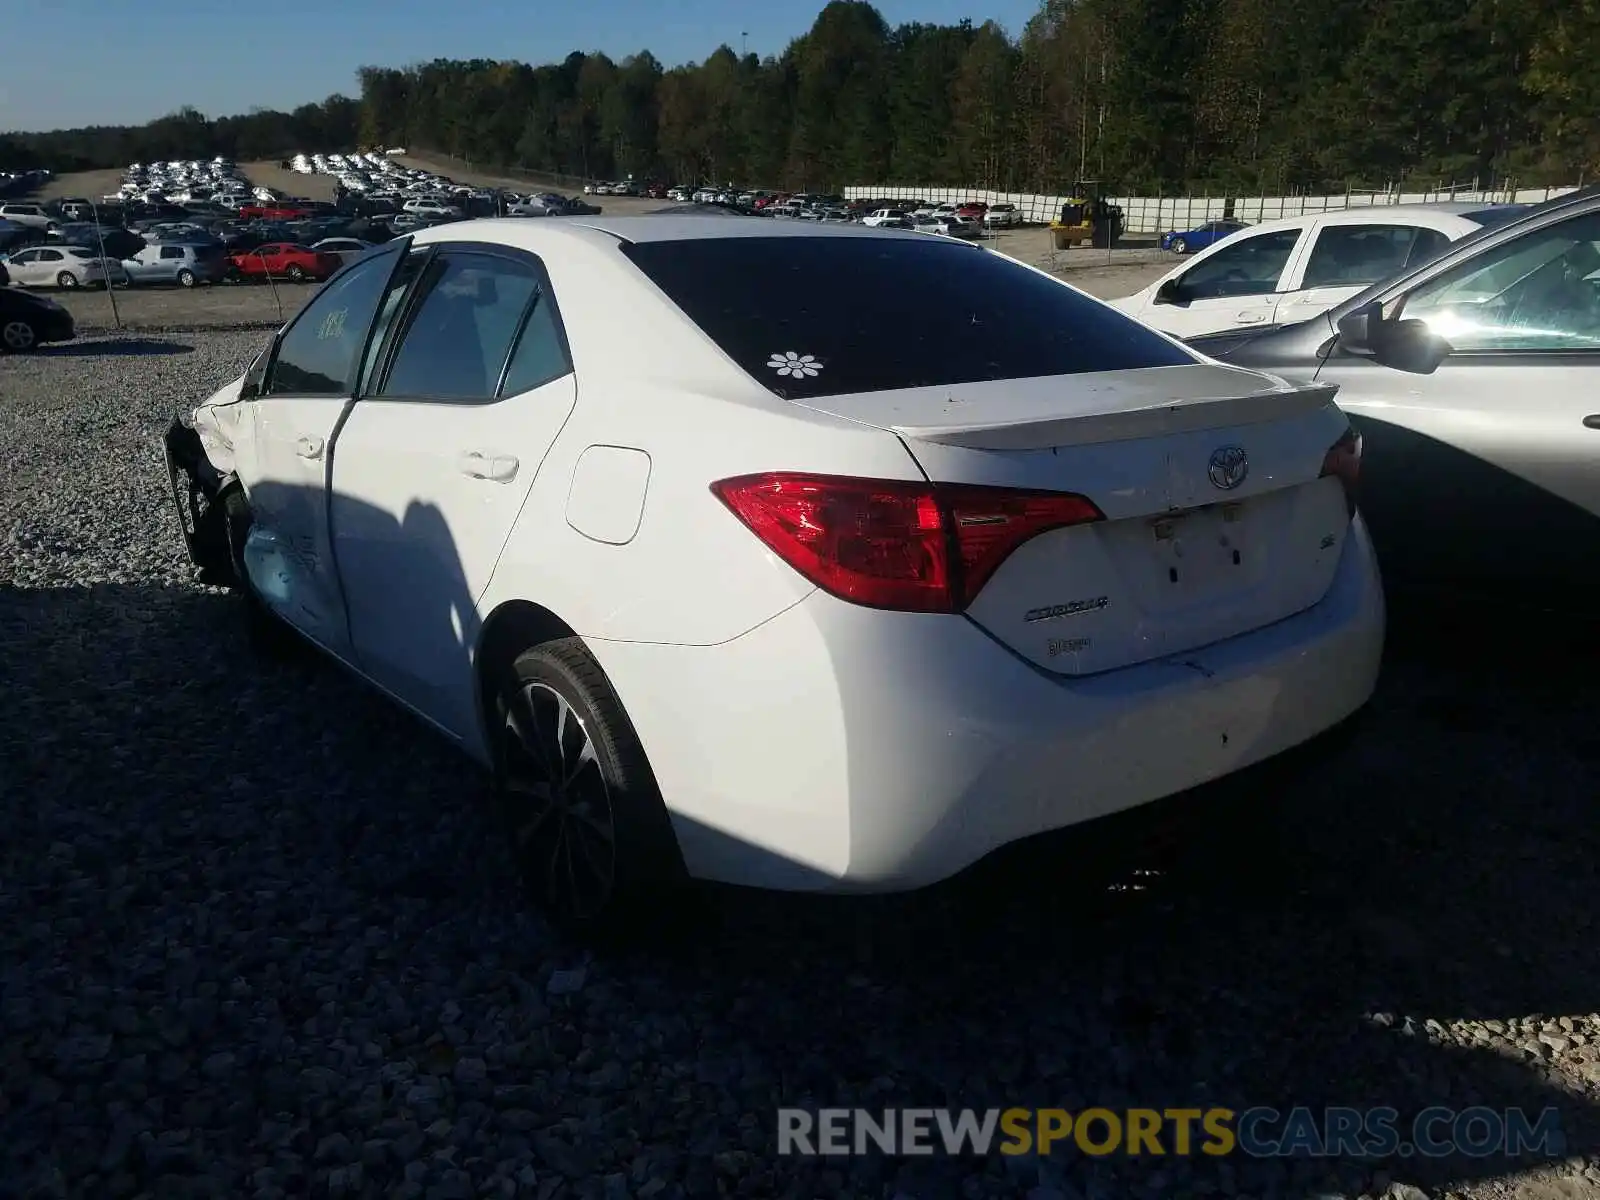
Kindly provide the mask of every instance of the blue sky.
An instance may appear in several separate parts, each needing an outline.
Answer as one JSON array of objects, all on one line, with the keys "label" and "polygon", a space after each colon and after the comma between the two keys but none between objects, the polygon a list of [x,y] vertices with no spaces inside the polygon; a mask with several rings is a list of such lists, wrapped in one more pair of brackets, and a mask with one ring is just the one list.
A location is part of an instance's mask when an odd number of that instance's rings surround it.
[{"label": "blue sky", "polygon": [[[703,59],[724,41],[738,51],[744,32],[751,52],[774,55],[810,26],[822,4],[755,0],[578,0],[562,4],[528,0],[110,0],[4,0],[5,43],[14,49],[36,42],[51,49],[38,55],[10,53],[0,77],[0,130],[143,123],[188,104],[213,117],[255,108],[290,108],[337,91],[356,93],[355,70],[363,64],[398,66],[433,58],[506,58],[537,63],[558,60],[576,48],[620,57],[648,48],[668,66]],[[891,26],[913,20],[943,23],[994,19],[1015,36],[1037,8],[1037,0],[993,0],[976,12],[969,0],[880,0],[877,6]]]}]

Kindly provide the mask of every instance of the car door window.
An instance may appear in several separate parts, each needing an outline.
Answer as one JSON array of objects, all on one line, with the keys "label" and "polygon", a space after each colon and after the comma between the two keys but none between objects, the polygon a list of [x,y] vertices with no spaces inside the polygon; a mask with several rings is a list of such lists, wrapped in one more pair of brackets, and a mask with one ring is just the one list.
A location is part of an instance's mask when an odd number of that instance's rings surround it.
[{"label": "car door window", "polygon": [[64,257],[59,251],[51,250],[40,250],[38,256],[38,261],[45,262],[59,262],[64,261]]},{"label": "car door window", "polygon": [[11,256],[9,260],[13,265],[26,265],[37,261],[41,252],[36,250],[29,250],[20,252]]},{"label": "car door window", "polygon": [[1479,254],[1405,295],[1385,316],[1422,320],[1456,351],[1525,351],[1600,348],[1600,213],[1592,213],[1530,232]]},{"label": "car door window", "polygon": [[446,251],[428,262],[408,309],[387,376],[377,393],[382,396],[448,400],[492,400],[515,338],[538,288],[538,275],[532,264],[491,254]]},{"label": "car door window", "polygon": [[533,389],[569,373],[572,368],[553,299],[546,284],[538,292],[517,341],[500,390],[501,395],[513,395]]},{"label": "car door window", "polygon": [[351,392],[353,371],[393,267],[393,260],[386,256],[360,265],[324,289],[313,299],[284,333],[267,379],[266,394],[343,395]]},{"label": "car door window", "polygon": [[1304,274],[1302,286],[1306,288],[1329,287],[1364,287],[1399,272],[1407,262],[1419,232],[1418,227],[1410,225],[1337,224],[1324,226],[1316,236]]},{"label": "car door window", "polygon": [[1438,256],[1451,243],[1451,239],[1441,231],[1429,228],[1419,228],[1405,266],[1408,268],[1420,266]]},{"label": "car door window", "polygon": [[1298,228],[1268,232],[1242,239],[1232,238],[1221,248],[1180,276],[1182,296],[1187,300],[1272,294],[1302,233]]},{"label": "car door window", "polygon": [[362,365],[358,383],[359,392],[364,395],[370,390],[389,331],[411,287],[432,253],[430,247],[410,250],[391,280],[378,314]]},{"label": "car door window", "polygon": [[161,259],[182,259],[184,256],[184,251],[179,247],[168,246],[161,248]]}]

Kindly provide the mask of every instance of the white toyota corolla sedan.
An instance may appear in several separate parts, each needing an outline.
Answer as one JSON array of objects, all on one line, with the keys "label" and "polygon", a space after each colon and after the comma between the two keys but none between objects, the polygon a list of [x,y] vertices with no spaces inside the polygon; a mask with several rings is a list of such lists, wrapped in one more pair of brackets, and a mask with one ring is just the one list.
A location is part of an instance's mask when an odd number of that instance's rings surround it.
[{"label": "white toyota corolla sedan", "polygon": [[203,575],[238,587],[257,632],[291,628],[420,716],[494,772],[510,835],[536,897],[570,927],[609,925],[682,876],[797,890],[908,890],[952,875],[1003,844],[1170,796],[1311,741],[1360,709],[1375,688],[1385,624],[1379,573],[1353,499],[1361,449],[1331,389],[1216,364],[1048,275],[977,245],[862,227],[660,215],[459,222],[391,242],[344,267],[239,377],[168,430],[167,461],[189,551]]}]

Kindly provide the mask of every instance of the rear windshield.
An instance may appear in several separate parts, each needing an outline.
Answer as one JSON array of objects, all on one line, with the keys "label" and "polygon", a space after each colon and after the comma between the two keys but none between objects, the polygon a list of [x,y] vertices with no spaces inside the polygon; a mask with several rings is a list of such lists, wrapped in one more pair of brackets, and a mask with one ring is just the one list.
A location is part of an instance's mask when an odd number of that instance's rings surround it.
[{"label": "rear windshield", "polygon": [[925,237],[714,237],[624,245],[623,253],[744,370],[781,396],[811,397],[986,381],[1192,364],[1193,356],[1127,316],[1002,257],[971,246]]}]

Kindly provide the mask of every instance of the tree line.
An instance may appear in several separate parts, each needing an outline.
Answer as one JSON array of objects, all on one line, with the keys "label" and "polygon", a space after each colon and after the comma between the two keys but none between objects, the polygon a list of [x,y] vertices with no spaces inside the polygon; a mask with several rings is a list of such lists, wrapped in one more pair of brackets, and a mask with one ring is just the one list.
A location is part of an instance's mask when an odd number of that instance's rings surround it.
[{"label": "tree line", "polygon": [[1092,178],[1121,193],[1321,191],[1410,179],[1420,185],[1511,178],[1525,185],[1572,183],[1600,165],[1600,5],[1591,0],[1327,0],[1296,6],[1277,0],[1047,0],[1015,39],[993,23],[889,25],[866,0],[831,0],[806,33],[770,58],[719,47],[703,63],[667,68],[646,50],[620,60],[575,51],[559,63],[437,60],[404,68],[362,66],[357,97],[336,96],[294,110],[209,119],[190,108],[143,126],[0,134],[0,168],[69,170],[222,153],[244,160],[283,157],[293,152],[398,145],[450,155],[486,167],[599,178],[632,176],[820,189],[863,183],[969,186],[1050,193]]}]

